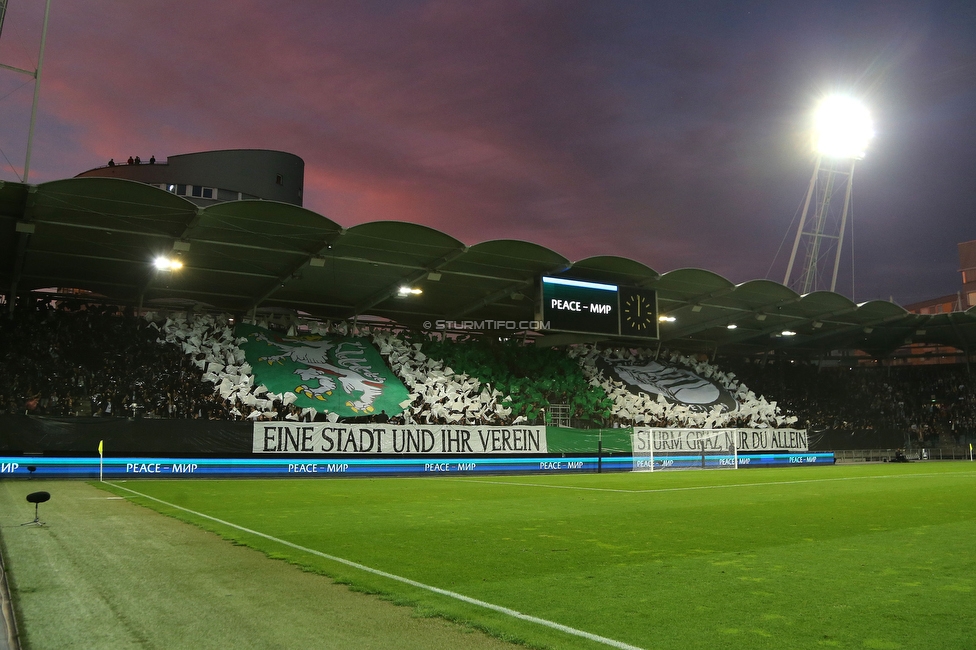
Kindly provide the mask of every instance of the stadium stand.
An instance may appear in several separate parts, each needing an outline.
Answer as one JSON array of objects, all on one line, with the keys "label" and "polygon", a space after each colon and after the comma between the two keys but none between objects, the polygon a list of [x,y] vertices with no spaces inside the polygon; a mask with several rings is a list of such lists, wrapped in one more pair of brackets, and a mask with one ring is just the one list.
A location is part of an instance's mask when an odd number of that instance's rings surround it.
[{"label": "stadium stand", "polygon": [[[745,360],[724,362],[724,370],[702,358],[666,352],[658,357],[672,368],[684,368],[724,388],[738,403],[737,409],[691,408],[631,390],[607,369],[614,364],[644,364],[654,357],[650,350],[599,349],[591,344],[554,349],[483,337],[435,338],[422,334],[363,328],[355,333],[368,336],[411,393],[403,413],[390,421],[438,424],[550,423],[553,405],[567,405],[571,424],[578,427],[685,426],[706,428],[732,426],[771,427],[797,425],[811,431],[863,436],[881,432],[911,445],[962,444],[976,433],[976,386],[964,366],[824,368],[786,360],[762,365]],[[129,417],[213,420],[339,420],[338,415],[296,406],[294,393],[275,394],[256,384],[227,319],[180,314],[135,316],[130,310],[82,303],[37,301],[31,310],[18,310],[12,319],[0,319],[0,413],[72,417]],[[321,323],[306,334],[350,334],[347,323]],[[364,414],[361,419],[376,420],[380,414]]]},{"label": "stadium stand", "polygon": [[112,307],[88,304],[52,304],[39,301],[32,310],[20,310],[13,319],[0,319],[0,355],[3,361],[0,376],[0,412],[56,416],[85,416],[104,417],[134,415],[157,418],[216,419],[227,417],[227,411],[215,395],[212,386],[205,384],[190,358],[175,346],[157,344],[157,331],[144,320]]},{"label": "stadium stand", "polygon": [[835,431],[851,434],[875,431],[895,431],[904,434],[906,442],[915,446],[942,445],[960,445],[976,436],[976,384],[965,365],[952,365],[818,368],[815,364],[785,362],[762,367],[757,364],[739,363],[735,365],[737,373],[760,393],[777,396],[785,410],[796,415],[800,426],[815,431]]}]

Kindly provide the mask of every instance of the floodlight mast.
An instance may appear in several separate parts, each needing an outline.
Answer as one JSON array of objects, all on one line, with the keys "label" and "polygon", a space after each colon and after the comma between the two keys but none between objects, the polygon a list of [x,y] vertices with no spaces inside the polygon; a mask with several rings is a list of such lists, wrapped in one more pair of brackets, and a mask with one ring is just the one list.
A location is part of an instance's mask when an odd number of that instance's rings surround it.
[{"label": "floodlight mast", "polygon": [[[0,63],[0,68],[9,70],[33,77],[35,81],[25,160],[22,182],[28,184],[33,139],[39,98],[41,74],[45,49],[50,10],[50,0],[46,0],[45,10],[37,68],[33,71],[26,70]],[[7,0],[0,0],[0,32],[1,34],[6,11]]]},{"label": "floodlight mast", "polygon": [[[836,290],[838,271],[851,205],[854,166],[857,160],[863,158],[866,146],[873,134],[870,118],[863,106],[847,98],[831,97],[822,103],[817,114],[817,157],[783,284],[792,288],[801,294],[828,288],[822,280],[827,273],[832,245],[834,253],[829,286],[831,292]],[[845,184],[844,197],[839,216],[831,209],[833,196],[841,181]],[[793,275],[797,253],[805,237],[805,262],[797,277]],[[813,217],[809,220],[811,203],[816,195],[816,202]]]}]

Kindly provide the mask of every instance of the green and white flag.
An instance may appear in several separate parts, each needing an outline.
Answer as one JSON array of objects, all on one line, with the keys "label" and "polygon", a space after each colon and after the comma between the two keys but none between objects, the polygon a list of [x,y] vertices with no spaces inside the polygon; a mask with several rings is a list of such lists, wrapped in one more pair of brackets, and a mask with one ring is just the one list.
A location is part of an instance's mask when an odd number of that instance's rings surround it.
[{"label": "green and white flag", "polygon": [[341,417],[353,417],[384,412],[390,417],[403,411],[399,404],[410,396],[406,388],[386,365],[379,353],[366,338],[358,337],[328,336],[281,336],[271,331],[251,325],[239,324],[235,330],[236,337],[247,337],[247,342],[240,345],[253,371],[256,383],[266,386],[271,393],[294,392],[298,397],[295,404],[301,407],[312,407],[321,412],[335,412]]}]

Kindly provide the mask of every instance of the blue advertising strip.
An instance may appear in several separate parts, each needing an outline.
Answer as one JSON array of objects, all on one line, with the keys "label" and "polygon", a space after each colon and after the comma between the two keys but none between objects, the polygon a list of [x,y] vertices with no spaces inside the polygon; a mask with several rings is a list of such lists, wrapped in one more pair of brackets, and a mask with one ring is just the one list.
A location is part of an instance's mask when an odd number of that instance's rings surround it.
[{"label": "blue advertising strip", "polygon": [[[802,453],[779,453],[745,454],[738,456],[738,468],[759,467],[778,467],[795,465],[824,464],[835,464],[834,452],[804,452]],[[698,455],[675,455],[658,457],[653,458],[653,470],[682,469],[702,468],[702,457]],[[705,468],[735,467],[736,459],[732,456],[705,456]],[[639,459],[638,463],[651,461],[648,459]]]},{"label": "blue advertising strip", "polygon": [[[255,476],[270,477],[324,477],[346,475],[407,475],[461,473],[540,473],[565,472],[628,471],[634,468],[634,458],[628,456],[598,457],[527,457],[517,458],[483,457],[458,459],[439,457],[425,458],[410,457],[394,458],[240,458],[236,459],[192,458],[158,458],[138,457],[105,459],[102,468],[104,478],[146,478],[237,477]],[[0,457],[0,477],[77,478],[99,478],[99,458],[59,457]],[[830,452],[753,454],[739,456],[739,467],[766,467],[834,463],[834,455],[831,451]],[[676,469],[701,467],[701,457],[689,455],[654,459],[654,469]],[[706,457],[706,467],[728,466],[731,457]]]}]

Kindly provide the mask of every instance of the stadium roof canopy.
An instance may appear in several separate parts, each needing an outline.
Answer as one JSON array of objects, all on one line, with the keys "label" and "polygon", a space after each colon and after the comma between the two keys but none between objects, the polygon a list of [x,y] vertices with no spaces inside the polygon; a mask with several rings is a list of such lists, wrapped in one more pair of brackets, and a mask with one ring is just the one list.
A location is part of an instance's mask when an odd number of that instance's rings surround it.
[{"label": "stadium roof canopy", "polygon": [[[149,308],[174,308],[191,305],[242,315],[252,312],[292,312],[322,319],[381,317],[412,328],[440,321],[526,321],[534,319],[540,275],[554,275],[657,290],[660,312],[675,319],[660,324],[661,343],[679,349],[745,354],[780,348],[810,355],[833,349],[858,349],[881,356],[911,342],[949,345],[965,351],[976,347],[976,311],[917,316],[890,302],[872,301],[858,305],[837,293],[817,292],[802,296],[775,282],[760,279],[736,285],[708,270],[680,269],[661,274],[635,260],[602,255],[574,262],[543,246],[518,240],[489,241],[469,246],[438,230],[410,223],[383,220],[345,228],[322,215],[291,204],[255,200],[234,201],[201,208],[180,197],[143,183],[109,178],[76,178],[32,185],[0,181],[0,288],[5,293],[56,287],[90,290],[112,301]],[[159,272],[152,266],[155,256],[176,254],[185,264],[179,272]],[[554,344],[601,338],[552,333],[541,340]],[[400,287],[421,288],[423,293],[400,296]]]}]

